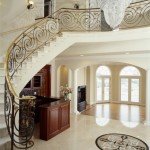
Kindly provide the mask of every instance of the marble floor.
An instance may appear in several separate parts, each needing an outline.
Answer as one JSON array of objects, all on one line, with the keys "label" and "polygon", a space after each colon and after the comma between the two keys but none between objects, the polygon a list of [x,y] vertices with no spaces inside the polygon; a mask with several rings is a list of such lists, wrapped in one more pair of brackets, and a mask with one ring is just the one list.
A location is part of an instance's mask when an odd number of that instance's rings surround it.
[{"label": "marble floor", "polygon": [[103,134],[112,133],[119,133],[131,135],[141,139],[147,143],[150,147],[150,127],[138,122],[129,122],[99,117],[93,116],[84,115],[80,114],[82,115],[71,115],[71,127],[62,133],[53,138],[48,141],[45,141],[38,139],[38,131],[35,132],[34,140],[35,144],[35,146],[31,149],[36,150],[98,150],[98,149],[95,144],[95,139],[99,136]]},{"label": "marble floor", "polygon": [[89,107],[86,111],[82,112],[82,114],[87,115],[98,117],[106,118],[109,119],[113,119],[122,121],[131,122],[144,122],[145,120],[145,107],[143,106],[132,105],[122,104],[114,104],[106,103],[104,104],[96,104],[91,107]]}]

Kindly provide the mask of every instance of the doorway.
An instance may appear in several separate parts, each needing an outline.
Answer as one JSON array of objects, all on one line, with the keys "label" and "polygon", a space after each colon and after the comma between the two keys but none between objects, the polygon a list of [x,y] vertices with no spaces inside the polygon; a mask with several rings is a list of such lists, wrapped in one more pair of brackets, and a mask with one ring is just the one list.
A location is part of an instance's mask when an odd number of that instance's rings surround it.
[{"label": "doorway", "polygon": [[106,66],[102,66],[98,67],[96,74],[97,91],[97,102],[106,102],[110,100],[110,84],[111,86],[110,82],[111,78],[111,74],[110,69]]},{"label": "doorway", "polygon": [[140,71],[136,68],[132,66],[129,66],[125,67],[121,70],[120,75],[120,98],[122,102],[133,103],[140,103],[140,98],[141,100],[140,95],[141,95],[140,92],[140,75],[141,77]]}]

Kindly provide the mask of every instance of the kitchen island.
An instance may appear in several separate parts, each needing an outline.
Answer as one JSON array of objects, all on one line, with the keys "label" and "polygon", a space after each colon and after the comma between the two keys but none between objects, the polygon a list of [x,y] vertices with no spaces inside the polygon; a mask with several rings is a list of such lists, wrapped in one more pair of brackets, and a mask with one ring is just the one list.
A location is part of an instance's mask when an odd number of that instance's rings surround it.
[{"label": "kitchen island", "polygon": [[70,100],[65,100],[61,99],[56,101],[47,103],[40,106],[40,139],[48,141],[46,140],[48,140],[53,137],[62,132],[70,127]]}]

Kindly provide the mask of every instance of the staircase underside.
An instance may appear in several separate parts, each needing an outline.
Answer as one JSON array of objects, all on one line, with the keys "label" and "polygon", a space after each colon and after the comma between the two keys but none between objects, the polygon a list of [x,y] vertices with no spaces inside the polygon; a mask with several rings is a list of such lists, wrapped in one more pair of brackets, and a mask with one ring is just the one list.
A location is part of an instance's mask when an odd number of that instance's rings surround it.
[{"label": "staircase underside", "polygon": [[150,28],[148,27],[146,28],[128,30],[124,30],[115,32],[68,32],[63,32],[61,37],[57,38],[56,40],[51,42],[50,45],[44,46],[43,48],[32,55],[24,62],[21,69],[16,73],[13,82],[18,95],[27,83],[40,69],[51,61],[57,56],[71,46],[76,43],[106,43],[113,42],[134,41],[139,40],[146,39],[150,40]]}]

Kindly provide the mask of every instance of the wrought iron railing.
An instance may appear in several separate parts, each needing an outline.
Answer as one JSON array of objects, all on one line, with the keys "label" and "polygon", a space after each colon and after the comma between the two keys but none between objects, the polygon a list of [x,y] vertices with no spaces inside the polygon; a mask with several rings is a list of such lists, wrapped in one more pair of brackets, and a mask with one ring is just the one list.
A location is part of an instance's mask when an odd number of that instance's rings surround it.
[{"label": "wrought iron railing", "polygon": [[[28,97],[20,98],[14,95],[10,89],[10,88],[7,81],[5,83],[5,98],[4,105],[5,119],[8,132],[10,136],[11,142],[11,150],[15,149],[13,148],[15,147],[19,149],[26,149],[31,148],[34,144],[34,142],[32,140],[32,138],[34,130],[34,103],[35,97]],[[19,124],[18,122],[19,120]]]},{"label": "wrought iron railing", "polygon": [[[34,113],[34,103],[35,97],[25,97],[21,98],[16,94],[15,89],[13,84],[13,80],[18,70],[22,68],[23,63],[36,51],[42,49],[46,44],[51,42],[59,36],[62,35],[62,31],[80,31],[78,32],[85,31],[87,32],[92,31],[110,31],[111,29],[106,23],[104,18],[103,13],[99,8],[87,9],[78,9],[80,10],[73,9],[69,9],[65,8],[57,11],[50,17],[45,18],[38,22],[34,24],[29,28],[23,32],[20,36],[18,36],[10,46],[7,52],[6,61],[6,71],[5,94],[5,116],[7,128],[11,139],[11,145],[12,150],[14,146],[20,149],[27,149],[33,146],[33,142],[31,138],[33,133],[34,127],[34,122],[33,120],[34,116],[33,111]],[[127,7],[125,18],[119,28],[125,29],[135,27],[150,26],[150,1],[145,1],[145,2],[133,4],[128,8]],[[19,123],[16,121],[19,120]]]},{"label": "wrought iron railing", "polygon": [[59,19],[59,20],[61,31],[101,31],[101,10],[99,8],[87,9],[77,9],[79,10],[73,9],[64,8],[60,10],[60,11],[55,14],[55,17]]},{"label": "wrought iron railing", "polygon": [[126,10],[124,19],[121,25],[120,26],[121,29],[123,29],[136,28],[141,27],[150,26],[150,0],[145,0],[145,1],[134,3],[131,4]]}]

